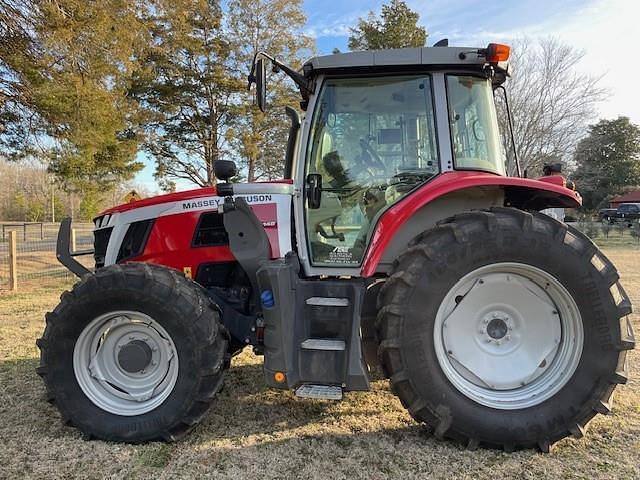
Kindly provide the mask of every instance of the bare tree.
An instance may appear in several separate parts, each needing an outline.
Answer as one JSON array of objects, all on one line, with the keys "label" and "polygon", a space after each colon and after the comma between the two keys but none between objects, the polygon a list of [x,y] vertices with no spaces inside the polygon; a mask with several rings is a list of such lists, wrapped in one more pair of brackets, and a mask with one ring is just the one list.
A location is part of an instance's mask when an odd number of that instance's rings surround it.
[{"label": "bare tree", "polygon": [[[542,164],[551,161],[569,161],[577,143],[586,132],[586,125],[595,117],[597,104],[606,97],[606,91],[598,86],[600,78],[582,73],[577,69],[584,53],[551,37],[535,41],[520,39],[513,42],[510,66],[513,75],[506,83],[513,124],[516,147],[523,170],[527,169],[534,175],[541,173]],[[500,129],[510,171],[514,173],[515,167],[506,113],[501,93],[497,92]]]}]

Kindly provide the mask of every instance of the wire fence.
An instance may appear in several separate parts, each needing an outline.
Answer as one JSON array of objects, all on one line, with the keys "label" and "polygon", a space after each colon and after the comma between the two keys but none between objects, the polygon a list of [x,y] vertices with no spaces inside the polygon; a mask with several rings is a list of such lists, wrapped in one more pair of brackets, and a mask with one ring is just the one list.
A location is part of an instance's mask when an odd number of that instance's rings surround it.
[{"label": "wire fence", "polygon": [[[8,290],[10,286],[10,266],[9,233],[12,229],[16,231],[17,269],[17,279],[18,287],[36,283],[50,278],[73,279],[74,275],[58,262],[56,258],[56,246],[59,223],[32,223],[0,222],[0,290]],[[93,248],[93,225],[89,223],[73,224],[76,241],[76,250],[85,250]],[[76,257],[80,262],[89,267],[93,266],[93,256]]]},{"label": "wire fence", "polygon": [[[15,229],[17,244],[17,280],[19,288],[52,279],[71,280],[76,277],[56,260],[56,240],[60,223],[32,223],[0,222],[0,291],[10,290],[9,232]],[[602,248],[640,248],[640,224],[636,223],[630,227],[621,223],[613,225],[604,224],[590,219],[580,219],[576,223],[570,223],[591,238]],[[93,248],[93,225],[89,223],[74,223],[76,250],[87,250]],[[88,268],[93,268],[93,256],[75,257]]]}]

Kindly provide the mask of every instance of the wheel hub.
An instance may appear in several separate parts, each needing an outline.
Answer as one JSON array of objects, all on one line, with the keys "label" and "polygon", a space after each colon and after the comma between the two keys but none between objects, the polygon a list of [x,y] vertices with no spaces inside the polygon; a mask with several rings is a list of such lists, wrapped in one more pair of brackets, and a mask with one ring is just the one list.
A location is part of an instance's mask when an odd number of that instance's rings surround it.
[{"label": "wheel hub", "polygon": [[438,360],[446,376],[463,393],[478,402],[496,408],[523,408],[540,402],[548,395],[559,388],[577,366],[582,348],[582,326],[578,310],[572,298],[555,278],[543,271],[529,265],[505,263],[482,267],[464,277],[446,295],[438,311],[434,327],[434,343]]},{"label": "wheel hub", "polygon": [[81,389],[94,404],[106,411],[120,415],[129,416],[143,414],[156,408],[169,396],[178,378],[178,360],[174,343],[168,333],[160,324],[141,312],[125,311],[109,312],[93,320],[83,331],[78,338],[74,349],[74,372]]},{"label": "wheel hub", "polygon": [[494,318],[488,323],[487,328],[487,333],[492,339],[499,340],[505,337],[507,333],[508,329],[507,323],[504,319],[500,318]]},{"label": "wheel hub", "polygon": [[118,365],[124,370],[130,373],[142,372],[151,362],[152,356],[152,350],[146,342],[142,340],[134,340],[121,347],[118,353]]}]

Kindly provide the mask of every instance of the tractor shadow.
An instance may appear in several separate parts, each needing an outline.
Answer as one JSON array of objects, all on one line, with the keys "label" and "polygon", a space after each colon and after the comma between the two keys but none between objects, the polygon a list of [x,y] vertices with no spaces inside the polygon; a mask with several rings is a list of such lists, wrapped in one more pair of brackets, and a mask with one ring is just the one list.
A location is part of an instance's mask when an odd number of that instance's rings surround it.
[{"label": "tractor shadow", "polygon": [[[364,421],[373,420],[381,414],[378,403],[384,404],[386,399],[392,403],[398,402],[385,383],[377,382],[373,387],[376,404],[372,404],[370,392],[349,392],[341,402],[305,399],[297,398],[292,391],[271,389],[265,386],[263,375],[262,364],[247,364],[243,365],[233,365],[226,375],[224,388],[206,416],[192,434],[197,443],[206,442],[210,440],[236,440],[253,435],[271,435],[307,427],[315,428],[340,423],[342,417],[356,416]],[[427,438],[431,436],[428,429],[423,426],[415,424],[407,415],[409,426],[408,431],[420,430]],[[368,400],[362,401],[365,395]]]},{"label": "tractor shadow", "polygon": [[[385,382],[373,382],[371,392],[349,392],[341,402],[304,399],[297,398],[291,391],[270,389],[264,385],[262,363],[233,365],[226,373],[224,387],[199,425],[176,445],[209,446],[219,451],[225,451],[232,445],[240,444],[250,437],[269,439],[258,443],[278,444],[284,441],[279,438],[294,437],[305,440],[316,438],[331,439],[336,445],[346,447],[356,438],[371,435],[365,430],[377,423],[381,415],[401,416],[401,427],[396,423],[380,431],[390,435],[389,440],[406,438],[406,434],[424,441],[432,441],[429,429],[415,423],[405,412]],[[61,439],[80,440],[80,434],[77,430],[62,423],[57,409],[46,401],[44,384],[35,371],[39,360],[31,359],[0,361],[0,383],[3,387],[0,398],[4,405],[22,406],[8,423],[25,430],[35,431],[41,441],[55,441]]]}]

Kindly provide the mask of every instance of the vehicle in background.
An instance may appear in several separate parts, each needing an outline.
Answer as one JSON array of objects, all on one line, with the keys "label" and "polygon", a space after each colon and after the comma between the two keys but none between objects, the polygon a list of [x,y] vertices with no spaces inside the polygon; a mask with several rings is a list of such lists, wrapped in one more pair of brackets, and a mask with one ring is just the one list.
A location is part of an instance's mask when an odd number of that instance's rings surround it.
[{"label": "vehicle in background", "polygon": [[604,209],[599,211],[600,220],[604,223],[614,224],[617,223],[624,223],[631,227],[635,223],[640,222],[640,203],[623,203],[616,209]]},{"label": "vehicle in background", "polygon": [[614,216],[617,209],[615,208],[603,208],[598,211],[598,221],[599,221],[606,224],[611,222],[611,218]]}]

